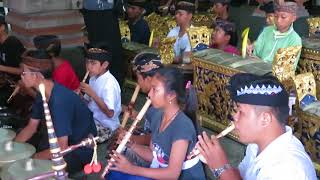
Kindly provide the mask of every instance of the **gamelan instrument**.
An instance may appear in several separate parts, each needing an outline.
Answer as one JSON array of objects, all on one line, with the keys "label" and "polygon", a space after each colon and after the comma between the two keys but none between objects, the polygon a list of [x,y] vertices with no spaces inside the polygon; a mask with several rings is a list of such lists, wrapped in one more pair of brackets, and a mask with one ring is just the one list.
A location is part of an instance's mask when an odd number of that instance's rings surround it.
[{"label": "gamelan instrument", "polygon": [[37,174],[42,173],[47,173],[51,171],[52,162],[50,160],[30,159],[29,158],[25,159],[19,160],[11,164],[6,165],[2,168],[1,175],[1,179],[6,180],[24,180],[32,177]]},{"label": "gamelan instrument", "polygon": [[[141,120],[151,104],[151,100],[149,99],[147,99],[147,100],[135,119],[129,129],[126,133],[123,139],[120,143],[116,150],[116,152],[121,153],[123,150],[125,146],[129,140],[133,132],[137,125]],[[112,162],[115,160],[112,158],[111,158],[104,170],[102,174],[101,173],[101,178],[104,178],[107,173],[108,173],[111,166],[112,166]]]},{"label": "gamelan instrument", "polygon": [[2,128],[0,128],[0,143],[1,143],[13,140],[15,138],[16,134],[14,131],[8,129]]},{"label": "gamelan instrument", "polygon": [[[216,138],[220,138],[223,137],[235,129],[235,125],[232,121],[231,124],[225,129],[216,136]],[[195,147],[190,153],[187,157],[187,159],[191,159],[196,156],[199,156],[200,160],[205,163],[206,163],[206,161],[203,157],[202,155],[201,157],[200,151]]]},{"label": "gamelan instrument", "polygon": [[0,168],[5,165],[9,163],[15,162],[15,161],[31,157],[36,151],[36,149],[31,145],[26,143],[22,143],[10,141],[8,141],[0,143]]},{"label": "gamelan instrument", "polygon": [[135,101],[136,101],[138,95],[140,90],[140,86],[137,84],[135,88],[134,92],[129,103],[125,112],[124,113],[121,125],[121,127],[125,128],[123,127],[125,127],[131,113],[133,109]]},{"label": "gamelan instrument", "polygon": [[95,141],[99,138],[98,137],[94,137],[92,136],[80,142],[79,144],[70,146],[66,149],[62,151],[58,143],[58,139],[57,139],[53,125],[49,108],[45,94],[45,88],[44,84],[40,84],[39,87],[40,92],[42,97],[45,116],[47,129],[48,133],[50,149],[52,165],[52,171],[29,178],[29,180],[33,180],[46,179],[53,177],[58,180],[66,180],[68,175],[66,171],[66,167],[67,165],[65,161],[64,160],[63,155],[64,155],[80,147],[96,145]]}]

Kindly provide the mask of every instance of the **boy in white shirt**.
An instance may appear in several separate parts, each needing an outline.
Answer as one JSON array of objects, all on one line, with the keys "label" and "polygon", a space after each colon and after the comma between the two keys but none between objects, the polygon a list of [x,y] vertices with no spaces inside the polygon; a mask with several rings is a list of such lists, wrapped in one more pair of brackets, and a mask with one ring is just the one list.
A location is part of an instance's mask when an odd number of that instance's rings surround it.
[{"label": "boy in white shirt", "polygon": [[119,126],[119,116],[121,112],[121,92],[120,87],[117,81],[113,75],[109,71],[109,66],[112,59],[111,53],[103,49],[97,48],[91,48],[87,50],[86,58],[87,62],[86,66],[90,76],[89,85],[85,83],[81,83],[81,91],[85,93],[84,97],[88,102],[88,108],[92,111],[94,119],[97,129],[100,143],[110,138],[113,133]]}]

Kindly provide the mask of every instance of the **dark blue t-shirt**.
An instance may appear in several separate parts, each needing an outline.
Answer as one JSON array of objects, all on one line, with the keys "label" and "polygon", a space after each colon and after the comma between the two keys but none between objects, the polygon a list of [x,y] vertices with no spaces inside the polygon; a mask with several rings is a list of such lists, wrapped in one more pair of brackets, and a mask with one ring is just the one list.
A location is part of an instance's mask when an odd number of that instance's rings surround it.
[{"label": "dark blue t-shirt", "polygon": [[[197,136],[196,131],[192,122],[183,112],[179,112],[172,122],[168,126],[164,131],[160,132],[159,133],[159,129],[162,121],[163,112],[159,111],[152,116],[151,124],[152,138],[153,147],[156,151],[157,156],[159,161],[165,164],[169,163],[170,156],[172,145],[175,141],[180,140],[186,140],[190,142],[188,147],[187,154],[191,152],[195,145],[197,141]],[[181,180],[188,180],[195,179],[204,180],[205,176],[202,164],[200,161],[197,164],[190,168],[182,171],[179,178]]]},{"label": "dark blue t-shirt", "polygon": [[[72,91],[68,89],[57,83],[54,84],[48,103],[55,131],[57,137],[68,136],[68,141],[69,145],[79,144],[83,139],[87,138],[89,134],[96,136],[97,132],[96,127],[94,123],[92,114],[85,103],[81,100],[79,96]],[[42,98],[39,92],[32,107],[32,111],[31,118],[35,119],[44,120],[44,116],[43,103]],[[92,150],[87,148],[80,148],[74,151],[75,154],[85,161],[87,161],[87,159],[91,159]]]},{"label": "dark blue t-shirt", "polygon": [[143,18],[140,18],[137,22],[133,23],[130,23],[129,21],[128,25],[130,30],[131,36],[131,41],[134,42],[135,42],[148,45],[149,43],[150,32],[148,24]]}]

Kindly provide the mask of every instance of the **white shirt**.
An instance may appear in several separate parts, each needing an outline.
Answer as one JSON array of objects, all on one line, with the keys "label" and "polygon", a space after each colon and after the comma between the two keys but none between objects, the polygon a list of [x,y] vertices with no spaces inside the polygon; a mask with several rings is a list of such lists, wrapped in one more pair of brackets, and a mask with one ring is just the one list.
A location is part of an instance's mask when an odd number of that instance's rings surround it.
[{"label": "white shirt", "polygon": [[299,140],[292,134],[292,129],[286,125],[286,132],[272,142],[257,156],[258,150],[258,146],[255,144],[249,144],[246,150],[246,154],[239,166],[241,177],[245,180],[274,180],[317,180],[315,170],[311,160],[305,151],[303,146]]},{"label": "white shirt", "polygon": [[94,90],[98,97],[102,99],[109,109],[114,111],[114,116],[111,118],[107,117],[105,113],[101,111],[101,110],[94,100],[85,95],[85,99],[89,100],[88,106],[89,108],[93,113],[93,117],[95,121],[95,123],[98,123],[104,127],[108,127],[114,130],[118,128],[120,124],[119,120],[119,116],[121,112],[121,92],[120,87],[117,81],[113,75],[108,71],[102,75],[98,77],[94,77],[96,76],[90,78],[89,83],[90,87]]},{"label": "white shirt", "polygon": [[174,45],[174,49],[175,57],[179,57],[183,55],[184,52],[189,52],[191,51],[191,47],[188,35],[186,32],[182,37],[179,37],[179,35],[180,27],[178,26],[172,29],[171,29],[167,36],[168,37],[175,37],[176,39],[176,41]]}]

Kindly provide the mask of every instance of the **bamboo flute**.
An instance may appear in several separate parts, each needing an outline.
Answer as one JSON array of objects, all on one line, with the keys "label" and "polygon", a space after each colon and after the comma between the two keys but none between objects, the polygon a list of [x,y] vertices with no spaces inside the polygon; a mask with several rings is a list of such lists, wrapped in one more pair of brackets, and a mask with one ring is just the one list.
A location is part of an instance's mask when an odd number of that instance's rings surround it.
[{"label": "bamboo flute", "polygon": [[19,91],[20,90],[20,86],[17,85],[14,90],[10,96],[7,101],[8,104],[12,99]]},{"label": "bamboo flute", "polygon": [[[220,138],[223,137],[235,129],[235,126],[233,122],[229,125],[229,126],[217,135],[216,138]],[[192,159],[192,158],[200,155],[201,157],[200,152],[196,147],[190,152],[190,153],[187,157],[187,159]],[[204,158],[202,157],[199,158],[202,159],[203,162]]]},{"label": "bamboo flute", "polygon": [[140,90],[140,86],[137,84],[135,88],[135,90],[132,96],[129,104],[127,109],[124,113],[122,121],[121,126],[122,127],[124,128],[126,125],[132,110],[135,102],[137,98],[138,94]]},{"label": "bamboo flute", "polygon": [[[142,108],[134,121],[127,132],[123,139],[120,143],[116,150],[116,152],[121,153],[123,150],[125,146],[129,140],[132,134],[138,123],[143,117],[146,112],[151,104],[151,100],[149,99],[147,99],[147,100]],[[112,157],[110,160],[111,162],[108,162],[108,163],[103,172],[101,175],[101,178],[105,178],[104,177],[109,171],[109,169],[112,165],[112,163],[114,160]]]}]

